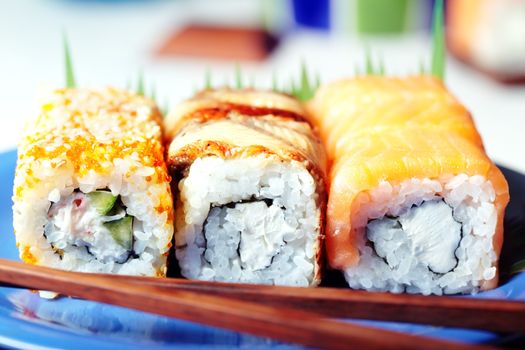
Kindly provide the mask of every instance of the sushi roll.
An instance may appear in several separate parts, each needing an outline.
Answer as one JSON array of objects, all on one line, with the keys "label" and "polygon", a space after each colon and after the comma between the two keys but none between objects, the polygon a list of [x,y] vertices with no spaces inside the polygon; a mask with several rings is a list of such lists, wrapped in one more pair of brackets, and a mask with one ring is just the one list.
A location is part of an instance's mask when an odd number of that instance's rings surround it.
[{"label": "sushi roll", "polygon": [[244,90],[210,89],[181,104],[169,114],[165,122],[170,140],[167,161],[176,196],[176,213],[175,252],[183,276],[194,279],[267,284],[307,286],[319,284],[321,273],[320,267],[325,197],[324,181],[326,162],[324,151],[306,118],[304,109],[295,99],[282,94]]},{"label": "sushi roll", "polygon": [[67,88],[51,91],[43,100],[35,116],[27,125],[18,149],[18,158],[14,183],[13,210],[15,235],[21,258],[28,263],[82,272],[98,272],[137,275],[164,276],[166,272],[166,260],[173,234],[173,207],[169,177],[164,159],[164,149],[162,143],[161,115],[154,103],[147,98],[124,91],[111,88],[96,90]]},{"label": "sushi roll", "polygon": [[327,261],[332,268],[342,270],[350,287],[367,290],[432,294],[474,293],[497,286],[498,259],[503,239],[503,214],[509,198],[507,184],[501,172],[486,155],[478,133],[467,110],[451,96],[439,80],[429,77],[397,78],[370,76],[336,82],[322,86],[308,106],[318,125],[331,163],[327,220]]}]

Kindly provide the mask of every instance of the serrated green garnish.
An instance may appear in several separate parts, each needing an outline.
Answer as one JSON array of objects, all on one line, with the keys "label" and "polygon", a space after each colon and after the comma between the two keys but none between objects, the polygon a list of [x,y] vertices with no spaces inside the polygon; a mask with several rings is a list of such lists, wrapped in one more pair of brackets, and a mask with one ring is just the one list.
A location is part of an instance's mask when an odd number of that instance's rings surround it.
[{"label": "serrated green garnish", "polygon": [[289,94],[302,101],[308,100],[312,98],[320,84],[320,79],[319,74],[316,73],[315,80],[310,77],[306,64],[302,61],[300,68],[300,78],[298,83],[294,80],[293,76],[290,80],[288,87],[279,88],[278,83],[276,72],[274,72],[272,76],[272,90],[276,92]]},{"label": "serrated green garnish", "polygon": [[[146,92],[146,87],[145,89],[146,83],[145,76],[143,70],[140,70],[137,75],[136,86],[134,90],[137,95],[142,96],[149,98],[155,102],[160,111],[164,114],[164,111],[160,108],[157,97],[157,89],[155,83],[147,83],[150,85],[149,92]],[[129,79],[126,84],[126,90],[133,90],[133,85]]]},{"label": "serrated green garnish", "polygon": [[161,108],[160,109],[163,115],[163,116],[167,116],[168,112],[169,112],[170,106],[169,101],[165,101],[164,106]]},{"label": "serrated green garnish", "polygon": [[151,88],[149,96],[152,100],[156,101],[156,89],[155,85],[152,85]]},{"label": "serrated green garnish", "polygon": [[272,91],[277,92],[279,91],[277,75],[275,71],[274,71],[272,75]]},{"label": "serrated green garnish", "polygon": [[365,51],[365,58],[364,56],[365,66],[363,70],[359,69],[359,65],[356,65],[355,72],[355,76],[364,75],[376,75],[381,76],[385,75],[385,65],[382,57],[380,57],[377,64],[374,61],[371,51],[367,48]]},{"label": "serrated green garnish", "polygon": [[310,79],[306,65],[304,61],[302,62],[301,63],[301,76],[300,87],[301,93],[305,93],[309,92],[312,88],[311,84],[310,83]]},{"label": "serrated green garnish", "polygon": [[357,76],[361,75],[361,68],[359,64],[357,63],[355,63],[354,66],[354,75]]},{"label": "serrated green garnish", "polygon": [[513,264],[510,269],[510,273],[513,274],[514,274],[525,271],[525,260],[521,260]]},{"label": "serrated green garnish", "polygon": [[375,75],[375,71],[374,66],[372,61],[372,57],[371,53],[369,49],[367,49],[365,53],[365,71],[367,75]]},{"label": "serrated green garnish", "polygon": [[445,72],[445,42],[444,21],[443,0],[436,0],[434,4],[433,12],[432,31],[432,48],[431,71],[432,75],[443,80]]},{"label": "serrated green garnish", "polygon": [[422,58],[419,63],[419,73],[420,75],[424,75],[428,74],[427,69],[425,65],[425,62]]},{"label": "serrated green garnish", "polygon": [[[297,83],[292,77],[289,84],[290,86],[281,88],[278,82],[278,77],[275,71],[272,75],[272,85],[271,87],[272,91],[289,94],[302,101],[305,101],[311,99],[320,85],[320,77],[317,73],[313,79],[309,74],[306,64],[302,61],[300,69],[300,78]],[[246,80],[243,76],[240,65],[238,63],[235,67],[234,87],[230,85],[227,78],[224,84],[225,87],[229,87],[235,89],[242,89],[246,87],[256,88],[255,75],[250,77],[248,84],[244,84]],[[205,78],[205,88],[208,89],[213,88],[213,84],[211,82],[211,71],[207,70]]]},{"label": "serrated green garnish", "polygon": [[241,68],[239,64],[237,64],[235,70],[235,88],[238,89],[243,89],[243,82]]},{"label": "serrated green garnish", "polygon": [[316,89],[320,87],[321,84],[321,80],[320,75],[317,71],[316,75],[316,79],[315,83]]},{"label": "serrated green garnish", "polygon": [[76,86],[73,68],[71,55],[69,45],[66,34],[64,32],[63,37],[64,60],[65,68],[65,84],[67,88],[73,88]]},{"label": "serrated green garnish", "polygon": [[139,95],[144,96],[145,91],[144,82],[144,75],[142,69],[140,72],[139,70],[137,83],[136,94]]},{"label": "serrated green garnish", "polygon": [[314,82],[309,75],[308,70],[304,61],[302,60],[300,70],[300,80],[298,86],[292,78],[291,83],[291,88],[289,93],[299,100],[304,101],[310,100],[314,95],[320,83],[319,75],[316,76],[316,81]]},{"label": "serrated green garnish", "polygon": [[211,69],[209,68],[207,68],[205,74],[205,76],[204,89],[207,90],[212,88],[212,82]]},{"label": "serrated green garnish", "polygon": [[386,73],[385,66],[384,62],[382,58],[380,58],[379,63],[378,71],[378,75],[384,76]]},{"label": "serrated green garnish", "polygon": [[298,92],[297,91],[294,80],[292,77],[290,80],[290,84],[288,92],[289,93],[292,95],[294,95]]}]

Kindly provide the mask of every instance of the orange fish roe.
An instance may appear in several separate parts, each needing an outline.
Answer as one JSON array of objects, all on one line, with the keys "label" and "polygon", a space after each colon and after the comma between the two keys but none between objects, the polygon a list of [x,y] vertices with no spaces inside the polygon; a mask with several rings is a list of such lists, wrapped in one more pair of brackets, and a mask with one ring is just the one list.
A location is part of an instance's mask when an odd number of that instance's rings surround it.
[{"label": "orange fish roe", "polygon": [[155,210],[159,213],[166,212],[170,212],[172,209],[172,205],[170,204],[160,204],[159,206],[155,207]]},{"label": "orange fish roe", "polygon": [[[171,191],[162,142],[161,114],[151,99],[125,91],[111,88],[99,89],[66,89],[53,90],[41,103],[36,115],[27,125],[19,145],[17,167],[15,171],[13,205],[13,224],[21,258],[28,263],[67,269],[113,273],[166,276],[166,257],[173,234],[173,207]],[[97,231],[99,235],[112,235],[116,247],[107,247],[106,241],[90,243],[95,249],[107,249],[102,256],[78,248],[68,236],[62,240],[66,248],[57,249],[52,237],[54,228],[48,223],[53,223],[57,216],[56,211],[52,210],[54,204],[63,201],[79,205],[74,197],[80,192],[87,194],[101,190],[111,191],[127,216],[138,229],[131,232],[135,246],[124,246],[114,237],[112,232]],[[90,222],[81,228],[83,234],[94,236]],[[120,247],[136,252],[123,260]],[[73,236],[78,233],[72,231],[65,234]]]},{"label": "orange fish roe", "polygon": [[28,246],[24,246],[22,250],[21,259],[25,262],[31,264],[35,264],[37,263],[37,259],[36,258],[30,251],[30,247]]},{"label": "orange fish roe", "polygon": [[[26,170],[26,185],[31,186],[38,182],[38,177],[33,174],[31,167],[33,162],[43,163],[49,160],[51,169],[69,165],[73,166],[76,176],[82,177],[91,172],[106,174],[111,171],[111,164],[117,159],[129,158],[138,162],[141,167],[154,167],[159,181],[167,179],[168,175],[164,167],[164,149],[161,143],[160,113],[150,99],[117,89],[109,88],[99,91],[76,89],[56,89],[42,106],[39,115],[31,126],[21,143],[17,170],[22,169]],[[16,196],[22,195],[22,189],[16,189]],[[136,170],[137,166],[131,166],[130,171]],[[148,181],[152,181],[151,175]]]}]

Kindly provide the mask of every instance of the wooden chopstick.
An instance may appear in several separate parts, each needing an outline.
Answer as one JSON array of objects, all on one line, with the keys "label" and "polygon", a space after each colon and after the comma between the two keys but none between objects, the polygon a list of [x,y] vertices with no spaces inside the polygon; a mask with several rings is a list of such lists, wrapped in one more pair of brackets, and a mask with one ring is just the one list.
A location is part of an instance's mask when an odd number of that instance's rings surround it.
[{"label": "wooden chopstick", "polygon": [[346,349],[350,347],[358,349],[484,349],[489,348],[484,346],[451,342],[442,340],[411,335],[327,319],[321,319],[316,314],[286,307],[277,308],[260,304],[238,300],[222,296],[210,295],[172,288],[168,290],[164,285],[131,283],[111,275],[82,274],[41,267],[0,259],[0,282],[42,290],[48,290],[71,296],[117,305],[228,329],[324,349]]},{"label": "wooden chopstick", "polygon": [[119,279],[125,279],[132,283],[154,285],[169,289],[184,290],[199,292],[209,295],[226,296],[230,298],[269,305],[275,307],[290,307],[318,314],[326,317],[377,320],[426,324],[430,325],[485,330],[506,333],[525,333],[525,301],[516,301],[446,296],[428,296],[357,291],[347,289],[327,288],[306,288],[211,282],[172,278],[164,279],[141,277],[114,276]]}]

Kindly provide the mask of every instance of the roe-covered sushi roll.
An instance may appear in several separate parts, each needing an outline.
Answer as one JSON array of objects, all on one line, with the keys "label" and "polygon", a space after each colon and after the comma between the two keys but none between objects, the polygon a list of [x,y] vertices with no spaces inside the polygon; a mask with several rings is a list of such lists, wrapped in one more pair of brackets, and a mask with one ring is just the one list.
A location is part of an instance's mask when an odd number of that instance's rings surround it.
[{"label": "roe-covered sushi roll", "polygon": [[478,133],[467,110],[453,98],[439,80],[429,77],[393,78],[372,76],[340,81],[326,85],[319,90],[310,105],[312,113],[318,124],[331,161],[329,197],[327,211],[327,258],[331,267],[343,271],[350,287],[371,290],[430,294],[470,293],[497,286],[498,259],[503,239],[503,214],[509,198],[507,184],[501,172],[486,155]]},{"label": "roe-covered sushi roll", "polygon": [[307,120],[302,106],[294,99],[288,96],[269,92],[223,90],[205,90],[179,106],[166,118],[166,127],[171,140],[168,153],[168,167],[173,178],[176,195],[176,216],[175,251],[183,276],[196,279],[301,286],[315,285],[319,283],[325,195],[324,191],[325,155],[320,143]]},{"label": "roe-covered sushi roll", "polygon": [[99,90],[79,89],[59,89],[50,93],[40,105],[37,115],[28,123],[19,146],[13,198],[14,227],[21,258],[28,263],[84,272],[98,272],[158,276],[164,276],[166,271],[166,259],[173,233],[173,207],[168,175],[164,159],[159,111],[151,100],[122,90],[107,88]]}]

